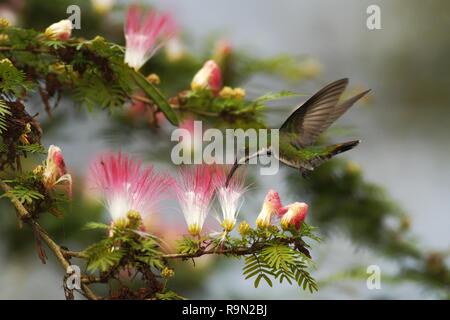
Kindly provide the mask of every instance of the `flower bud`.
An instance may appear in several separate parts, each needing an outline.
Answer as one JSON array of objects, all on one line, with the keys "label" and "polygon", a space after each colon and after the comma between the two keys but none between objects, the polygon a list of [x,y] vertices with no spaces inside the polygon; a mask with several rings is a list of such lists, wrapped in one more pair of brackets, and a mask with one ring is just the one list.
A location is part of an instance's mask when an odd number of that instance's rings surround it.
[{"label": "flower bud", "polygon": [[159,85],[160,83],[160,79],[158,75],[154,73],[152,73],[147,76],[147,79],[151,84],[155,85]]},{"label": "flower bud", "polygon": [[44,34],[50,39],[55,40],[63,40],[61,41],[68,40],[71,36],[72,26],[72,22],[69,20],[65,19],[51,25],[46,29]]},{"label": "flower bud", "polygon": [[0,17],[0,27],[2,28],[6,28],[10,26],[10,22],[6,19],[2,17],[1,19]]},{"label": "flower bud", "polygon": [[47,189],[52,189],[59,183],[64,181],[68,181],[69,185],[69,194],[71,189],[72,181],[71,176],[67,172],[66,166],[64,160],[61,149],[57,146],[51,145],[49,148],[47,158],[42,175],[42,181],[44,185]]},{"label": "flower bud", "polygon": [[245,236],[250,230],[251,229],[249,224],[245,221],[243,221],[239,224],[238,231],[241,235],[241,236]]},{"label": "flower bud", "polygon": [[273,190],[269,190],[266,196],[260,213],[256,220],[256,224],[258,228],[263,229],[269,227],[271,224],[271,219],[273,214],[281,215],[282,211],[284,210],[281,203],[278,192]]},{"label": "flower bud", "polygon": [[305,220],[307,213],[308,209],[308,205],[305,203],[296,202],[286,206],[287,211],[282,217],[280,223],[283,230],[286,230],[293,227],[297,230],[299,230],[303,221]]},{"label": "flower bud", "polygon": [[217,95],[222,86],[222,77],[220,67],[212,60],[208,60],[204,65],[197,73],[194,77],[191,83],[191,89],[195,91],[200,90],[210,90],[213,94]]},{"label": "flower bud", "polygon": [[174,270],[170,268],[166,267],[164,267],[164,268],[161,272],[161,276],[165,278],[170,278],[174,276],[175,274]]}]

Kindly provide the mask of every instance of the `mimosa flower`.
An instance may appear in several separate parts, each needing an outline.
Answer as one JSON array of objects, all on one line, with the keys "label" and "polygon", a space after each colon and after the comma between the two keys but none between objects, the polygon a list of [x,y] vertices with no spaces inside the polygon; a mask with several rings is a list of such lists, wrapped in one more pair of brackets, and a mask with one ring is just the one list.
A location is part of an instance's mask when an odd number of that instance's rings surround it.
[{"label": "mimosa flower", "polygon": [[288,210],[284,208],[283,209],[278,192],[273,190],[269,190],[265,198],[261,211],[256,220],[256,224],[258,228],[268,228],[271,224],[271,220],[273,215],[282,215]]},{"label": "mimosa flower", "polygon": [[214,181],[216,188],[216,194],[220,205],[223,219],[221,225],[226,232],[230,232],[235,226],[238,214],[243,202],[242,196],[247,189],[245,182],[245,176],[244,171],[238,171],[229,182],[228,186],[226,186],[228,171],[226,166],[218,166],[215,172]]},{"label": "mimosa flower", "polygon": [[308,209],[308,205],[305,203],[296,202],[286,206],[287,211],[282,217],[280,223],[281,227],[285,230],[290,229],[288,228],[293,227],[298,230],[299,230],[303,221],[305,220],[307,213]]},{"label": "mimosa flower", "polygon": [[144,18],[144,13],[139,6],[134,5],[129,7],[124,30],[126,42],[125,63],[136,70],[138,70],[155,54],[157,50],[165,44],[175,33],[175,24],[172,18],[169,14],[158,15],[155,11],[150,10]]},{"label": "mimosa flower", "polygon": [[51,25],[46,29],[44,34],[50,39],[55,40],[68,40],[71,36],[72,27],[72,22],[69,20],[65,19]]},{"label": "mimosa flower", "polygon": [[208,60],[210,61],[205,62],[204,66],[197,72],[193,79],[191,83],[191,90],[210,90],[213,94],[217,95],[222,87],[222,77],[220,68],[216,62],[212,60]]},{"label": "mimosa flower", "polygon": [[51,145],[48,150],[47,159],[43,168],[41,166],[37,168],[35,172],[42,171],[42,181],[45,187],[49,190],[53,189],[57,184],[64,182],[68,182],[69,186],[69,194],[71,193],[72,181],[71,175],[67,173],[66,165],[65,164],[61,149],[57,146]]},{"label": "mimosa flower", "polygon": [[142,168],[141,162],[130,158],[130,156],[120,153],[116,154],[106,154],[98,158],[91,166],[91,177],[93,185],[100,191],[103,197],[105,205],[109,212],[112,218],[114,223],[126,221],[128,216],[133,213],[138,213],[141,217],[146,217],[156,211],[161,201],[165,198],[166,192],[172,184],[172,179],[162,175],[155,173],[153,167],[149,166]]},{"label": "mimosa flower", "polygon": [[189,233],[193,236],[196,236],[200,234],[207,216],[209,212],[214,194],[213,169],[211,166],[203,165],[195,165],[197,166],[183,167],[180,171],[179,178],[175,186],[175,191],[182,211],[187,224]]}]

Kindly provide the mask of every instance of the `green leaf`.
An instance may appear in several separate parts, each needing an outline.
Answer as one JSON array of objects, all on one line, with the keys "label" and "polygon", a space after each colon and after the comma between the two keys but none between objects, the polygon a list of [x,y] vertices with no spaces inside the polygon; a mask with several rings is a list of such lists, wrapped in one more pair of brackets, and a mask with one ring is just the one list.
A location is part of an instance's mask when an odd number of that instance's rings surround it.
[{"label": "green leaf", "polygon": [[125,253],[123,249],[111,247],[110,239],[106,239],[92,245],[85,250],[84,253],[88,258],[87,270],[91,272],[95,272],[97,270],[104,272],[108,271],[119,263]]},{"label": "green leaf", "polygon": [[88,222],[84,227],[85,230],[89,230],[100,229],[107,230],[111,228],[111,226],[106,224],[95,222]]},{"label": "green leaf", "polygon": [[11,189],[1,196],[0,197],[5,197],[15,198],[20,202],[23,204],[30,204],[35,200],[40,200],[44,199],[44,196],[40,193],[34,190],[32,190],[20,185],[18,185]]},{"label": "green leaf", "polygon": [[187,299],[183,297],[172,291],[167,291],[163,293],[156,293],[155,295],[157,299],[162,300],[185,300]]},{"label": "green leaf", "polygon": [[290,97],[294,97],[301,96],[300,94],[293,92],[284,90],[276,93],[274,93],[270,92],[265,94],[262,96],[257,98],[254,102],[258,104],[262,104],[266,102]]},{"label": "green leaf", "polygon": [[160,109],[165,115],[167,118],[173,125],[178,126],[179,122],[177,115],[161,92],[148,81],[141,73],[133,71],[132,75],[136,83],[139,87],[145,91],[145,92],[153,101]]},{"label": "green leaf", "polygon": [[0,133],[3,133],[7,128],[7,120],[12,114],[9,107],[6,103],[5,101],[0,99]]}]

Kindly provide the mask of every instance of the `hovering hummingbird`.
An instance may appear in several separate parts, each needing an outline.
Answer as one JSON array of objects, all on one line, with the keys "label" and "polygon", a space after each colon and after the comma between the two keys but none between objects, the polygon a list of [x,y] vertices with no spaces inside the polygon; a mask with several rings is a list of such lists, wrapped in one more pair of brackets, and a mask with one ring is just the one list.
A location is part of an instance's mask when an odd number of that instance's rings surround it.
[{"label": "hovering hummingbird", "polygon": [[[328,146],[318,146],[314,144],[319,135],[323,132],[335,121],[341,116],[357,101],[367,94],[370,90],[365,91],[341,103],[338,101],[348,85],[348,79],[344,78],[331,83],[324,87],[296,109],[288,118],[279,129],[279,154],[275,155],[282,163],[299,170],[301,174],[305,177],[307,173],[331,158],[340,153],[350,150],[359,144],[361,140],[356,140]],[[234,173],[240,165],[248,162],[251,158],[265,154],[269,156],[272,155],[271,147],[259,150],[255,153],[236,160],[228,175],[226,186]]]}]

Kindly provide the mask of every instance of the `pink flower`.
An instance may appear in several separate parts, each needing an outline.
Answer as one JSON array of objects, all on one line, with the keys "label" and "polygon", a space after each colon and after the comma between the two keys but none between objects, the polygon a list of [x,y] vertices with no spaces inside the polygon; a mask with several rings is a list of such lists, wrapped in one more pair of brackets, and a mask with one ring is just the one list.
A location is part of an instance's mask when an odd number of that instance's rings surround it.
[{"label": "pink flower", "polygon": [[211,207],[211,203],[214,195],[213,168],[212,166],[202,165],[195,165],[197,166],[183,167],[179,172],[179,178],[175,186],[175,190],[177,198],[187,224],[189,233],[193,236],[196,236],[200,234],[207,216]]},{"label": "pink flower", "polygon": [[296,202],[286,206],[287,211],[282,217],[280,222],[281,226],[284,230],[291,228],[289,227],[293,227],[298,230],[299,230],[303,221],[305,220],[307,213],[308,209],[308,205],[305,203]]},{"label": "pink flower", "polygon": [[227,188],[226,185],[227,176],[229,171],[227,166],[217,166],[214,178],[214,183],[216,187],[216,193],[221,208],[223,220],[222,221],[222,226],[227,233],[234,228],[239,211],[243,203],[242,197],[247,189],[245,182],[246,178],[244,170],[237,172],[229,182]]},{"label": "pink flower", "polygon": [[278,192],[273,190],[269,190],[265,198],[261,211],[256,220],[256,224],[258,228],[268,228],[271,224],[271,220],[273,215],[282,215],[288,210],[284,208],[283,209]]},{"label": "pink flower", "polygon": [[67,171],[63,155],[61,150],[58,146],[51,145],[48,150],[47,159],[43,168],[42,181],[45,187],[49,190],[54,188],[58,184],[64,182],[68,182],[69,186],[69,194],[71,194],[72,180],[71,175],[67,173]]},{"label": "pink flower", "polygon": [[220,68],[215,61],[211,60],[205,62],[204,66],[197,72],[193,79],[191,83],[191,90],[210,90],[213,94],[217,95],[222,87],[222,77]]},{"label": "pink flower", "polygon": [[175,24],[172,18],[169,14],[164,14],[160,15],[154,11],[150,10],[144,18],[144,13],[139,6],[133,5],[128,8],[125,26],[125,34],[126,44],[125,61],[128,65],[138,71],[155,53],[162,46],[175,34]]},{"label": "pink flower", "polygon": [[129,156],[119,152],[118,154],[106,154],[98,158],[91,166],[91,178],[94,185],[101,192],[105,202],[105,205],[111,215],[114,222],[126,220],[128,214],[137,213],[141,216],[147,216],[156,211],[160,203],[165,197],[165,193],[172,184],[172,179],[168,177],[155,173],[152,166],[148,166],[142,169],[141,162],[130,158]]},{"label": "pink flower", "polygon": [[72,23],[71,21],[66,19],[67,20],[62,20],[58,22],[51,25],[46,29],[44,34],[50,39],[57,40],[63,40],[61,41],[68,40],[71,36],[72,27]]}]

